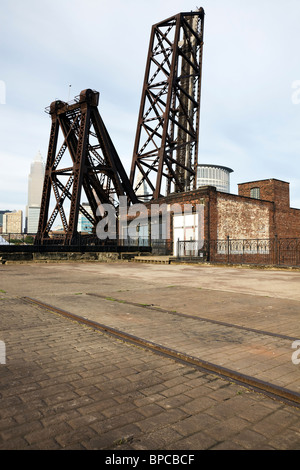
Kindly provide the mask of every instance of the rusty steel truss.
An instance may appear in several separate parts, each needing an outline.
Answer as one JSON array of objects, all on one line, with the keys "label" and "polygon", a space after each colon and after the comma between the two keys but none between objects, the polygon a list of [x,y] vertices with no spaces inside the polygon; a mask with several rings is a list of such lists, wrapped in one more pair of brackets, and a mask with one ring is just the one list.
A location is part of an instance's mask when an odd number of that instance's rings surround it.
[{"label": "rusty steel truss", "polygon": [[[95,230],[98,221],[102,219],[101,205],[109,203],[117,207],[119,196],[127,196],[129,203],[136,203],[137,199],[118,155],[98,110],[99,93],[90,89],[82,91],[79,96],[71,103],[56,101],[47,108],[52,120],[41,205],[40,216],[36,244],[46,244],[52,241],[68,245],[76,244],[79,212],[81,212],[92,225]],[[61,236],[53,239],[53,225],[59,218],[62,225]],[[87,211],[81,201],[83,190],[91,210]],[[59,144],[59,135],[62,141]]]},{"label": "rusty steel truss", "polygon": [[[102,204],[112,204],[117,210],[120,196],[127,196],[128,204],[150,201],[169,194],[189,191],[196,188],[203,43],[204,11],[201,7],[195,12],[181,13],[154,25],[152,29],[131,168],[130,177],[128,177],[98,110],[99,92],[89,89],[83,90],[72,103],[55,100],[47,110],[51,117],[51,127],[38,230],[35,243],[41,245],[51,243],[74,245],[78,239],[78,222],[80,213],[90,222],[95,236],[97,223],[105,216]],[[61,225],[58,235],[53,233],[58,220]],[[82,202],[85,196],[87,206]]]},{"label": "rusty steel truss", "polygon": [[194,189],[196,185],[201,82],[203,42],[204,10],[201,8],[194,12],[180,13],[162,22],[155,24],[152,28],[139,115],[130,176],[130,181],[135,192],[141,201],[149,201],[174,192],[184,192]]}]

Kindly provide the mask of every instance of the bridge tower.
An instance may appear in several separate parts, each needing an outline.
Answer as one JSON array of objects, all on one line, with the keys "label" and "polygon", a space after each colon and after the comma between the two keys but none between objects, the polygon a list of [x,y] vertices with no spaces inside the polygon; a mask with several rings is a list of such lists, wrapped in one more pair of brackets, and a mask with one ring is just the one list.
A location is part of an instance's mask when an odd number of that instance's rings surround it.
[{"label": "bridge tower", "polygon": [[[101,204],[109,203],[117,208],[119,196],[127,196],[129,203],[137,203],[137,198],[98,110],[99,93],[90,89],[86,89],[71,103],[56,101],[47,108],[52,120],[42,197],[38,231],[36,238],[36,244],[45,244],[53,242],[69,245],[76,243],[79,211],[83,214],[95,229],[97,223],[101,218]],[[50,234],[54,223],[59,215],[62,226],[61,237],[50,240]],[[83,192],[91,208],[89,213],[81,202]]]},{"label": "bridge tower", "polygon": [[139,194],[139,198],[142,202],[156,199],[174,192],[184,192],[196,188],[201,83],[204,21],[204,10],[201,8],[194,12],[180,13],[152,26],[151,34],[135,140],[130,177],[130,181],[135,192]]}]

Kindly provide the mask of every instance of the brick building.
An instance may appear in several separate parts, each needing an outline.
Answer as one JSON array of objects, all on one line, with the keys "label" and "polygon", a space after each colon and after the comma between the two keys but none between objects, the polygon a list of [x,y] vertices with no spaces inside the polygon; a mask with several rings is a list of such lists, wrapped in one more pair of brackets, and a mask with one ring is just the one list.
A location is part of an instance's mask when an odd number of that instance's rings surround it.
[{"label": "brick building", "polygon": [[[300,209],[290,208],[289,183],[275,179],[268,179],[238,184],[238,195],[218,191],[212,186],[203,186],[196,190],[184,193],[173,194],[148,204],[148,214],[154,204],[165,207],[170,214],[170,226],[169,235],[165,243],[168,248],[168,254],[178,255],[177,241],[185,242],[192,247],[193,242],[198,242],[198,248],[202,239],[204,240],[203,251],[209,251],[208,256],[225,254],[226,248],[225,242],[231,240],[236,242],[235,248],[231,250],[237,254],[246,252],[250,255],[261,253],[268,254],[270,245],[266,245],[267,241],[271,240],[300,238]],[[152,229],[150,219],[142,222],[138,230],[144,235],[148,230],[148,236],[153,239]],[[193,211],[184,217],[184,209],[187,205]],[[176,207],[181,207],[181,213],[177,213],[172,210]],[[259,245],[258,240],[265,241],[264,245]],[[198,219],[200,213],[203,220]],[[160,226],[164,223],[161,219]],[[246,240],[248,244],[245,249]]]},{"label": "brick building", "polygon": [[245,183],[238,185],[239,191],[239,196],[257,198],[260,200],[272,202],[272,208],[270,208],[270,214],[271,216],[269,224],[270,228],[270,237],[274,237],[276,235],[280,238],[296,238],[300,237],[300,209],[291,208],[290,204],[289,183],[275,179],[269,179]]}]

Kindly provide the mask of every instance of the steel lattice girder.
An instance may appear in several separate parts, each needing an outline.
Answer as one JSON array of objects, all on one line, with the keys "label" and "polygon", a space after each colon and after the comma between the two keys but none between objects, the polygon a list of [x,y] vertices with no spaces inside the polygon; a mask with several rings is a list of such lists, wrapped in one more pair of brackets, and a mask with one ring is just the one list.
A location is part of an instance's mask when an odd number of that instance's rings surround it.
[{"label": "steel lattice girder", "polygon": [[[47,243],[51,229],[56,218],[59,214],[63,227],[62,243],[71,245],[76,240],[79,211],[95,226],[102,217],[97,210],[99,205],[108,203],[118,207],[119,196],[127,196],[129,203],[136,203],[137,199],[121,162],[98,110],[99,92],[88,89],[82,91],[72,104],[59,101],[53,102],[48,109],[52,120],[41,205],[38,232],[36,238],[36,244]],[[81,202],[82,189],[84,189],[88,202],[92,210],[92,214],[86,211]],[[69,153],[69,165],[61,167],[62,161],[65,153]],[[53,194],[55,198],[53,210],[49,218],[50,200]],[[61,130],[63,141],[58,151],[58,137]],[[67,218],[64,207],[65,201],[69,203],[69,215]]]},{"label": "steel lattice girder", "polygon": [[136,135],[130,177],[130,181],[140,201],[154,199],[172,192],[184,192],[195,188],[197,164],[202,63],[204,19],[204,11],[201,7],[197,12],[181,13],[155,25],[152,28]]}]

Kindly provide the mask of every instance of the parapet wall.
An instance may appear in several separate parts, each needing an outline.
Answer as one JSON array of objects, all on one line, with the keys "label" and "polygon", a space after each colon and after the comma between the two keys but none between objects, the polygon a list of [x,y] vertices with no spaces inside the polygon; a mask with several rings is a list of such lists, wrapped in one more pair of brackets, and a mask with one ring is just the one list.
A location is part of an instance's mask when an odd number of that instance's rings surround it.
[{"label": "parapet wall", "polygon": [[75,252],[56,252],[34,253],[17,252],[13,253],[0,253],[0,264],[8,264],[16,262],[18,263],[27,262],[68,262],[72,261],[89,262],[93,261],[98,262],[114,262],[121,259],[124,260],[129,260],[137,256],[137,253],[120,253],[116,252],[112,253],[106,252],[91,252],[87,253]]}]

